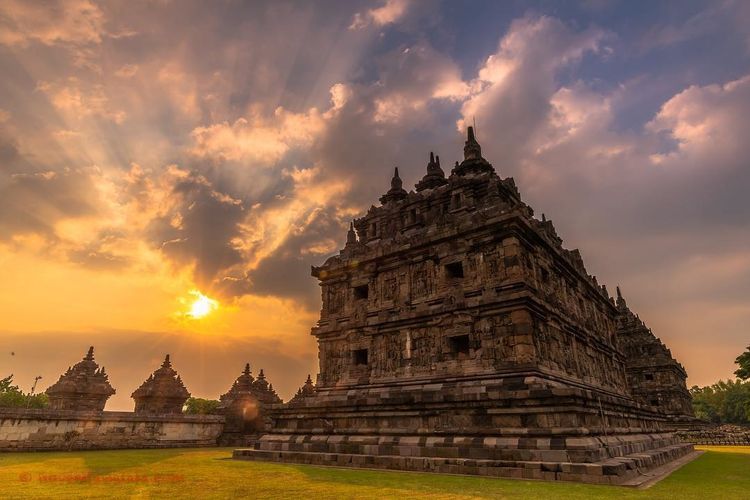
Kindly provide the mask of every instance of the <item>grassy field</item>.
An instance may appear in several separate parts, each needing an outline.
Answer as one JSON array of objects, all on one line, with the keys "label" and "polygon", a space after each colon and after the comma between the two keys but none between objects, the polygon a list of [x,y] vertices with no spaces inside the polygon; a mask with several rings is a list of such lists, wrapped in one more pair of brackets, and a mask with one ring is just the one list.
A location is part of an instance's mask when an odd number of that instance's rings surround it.
[{"label": "grassy field", "polygon": [[42,453],[0,454],[0,498],[306,498],[400,498],[512,498],[535,499],[607,498],[628,499],[750,499],[750,447],[702,447],[706,453],[646,491],[620,487],[410,473],[350,470],[229,460],[231,449],[132,450],[59,453]]}]

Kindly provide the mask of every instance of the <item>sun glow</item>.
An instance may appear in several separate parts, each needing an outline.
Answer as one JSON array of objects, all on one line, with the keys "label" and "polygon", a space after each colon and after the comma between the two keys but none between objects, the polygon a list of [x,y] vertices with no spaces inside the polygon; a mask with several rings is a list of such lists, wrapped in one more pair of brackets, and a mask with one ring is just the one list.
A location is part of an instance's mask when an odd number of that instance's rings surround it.
[{"label": "sun glow", "polygon": [[217,309],[219,305],[219,302],[206,296],[197,290],[193,290],[189,293],[194,296],[195,300],[190,305],[190,309],[186,316],[196,319],[201,319]]}]

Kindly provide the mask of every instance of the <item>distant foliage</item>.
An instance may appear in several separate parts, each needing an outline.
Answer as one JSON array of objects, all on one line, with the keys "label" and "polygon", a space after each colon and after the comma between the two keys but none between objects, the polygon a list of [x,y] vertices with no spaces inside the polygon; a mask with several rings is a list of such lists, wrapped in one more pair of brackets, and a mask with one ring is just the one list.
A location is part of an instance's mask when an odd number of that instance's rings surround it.
[{"label": "distant foliage", "polygon": [[7,377],[0,379],[0,407],[11,408],[44,408],[48,406],[49,402],[47,395],[43,393],[33,395],[25,393],[19,389],[17,385],[13,385],[12,375]]},{"label": "distant foliage", "polygon": [[218,400],[212,400],[192,397],[187,400],[183,409],[183,412],[187,414],[196,414],[201,415],[212,414],[216,414],[220,403]]},{"label": "distant foliage", "polygon": [[690,390],[693,397],[693,405],[696,417],[716,423],[750,424],[750,382],[735,381],[727,380],[705,387],[694,386]]},{"label": "distant foliage", "polygon": [[739,365],[739,369],[735,371],[735,374],[739,379],[746,380],[750,379],[750,346],[748,346],[746,351],[736,358],[735,363]]}]

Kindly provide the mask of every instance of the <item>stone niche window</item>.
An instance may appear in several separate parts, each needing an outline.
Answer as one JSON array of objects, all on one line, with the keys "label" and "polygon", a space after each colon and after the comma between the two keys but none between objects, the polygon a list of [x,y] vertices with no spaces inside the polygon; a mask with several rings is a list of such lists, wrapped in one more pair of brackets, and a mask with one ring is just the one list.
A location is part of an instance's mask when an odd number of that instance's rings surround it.
[{"label": "stone niche window", "polygon": [[368,349],[358,349],[353,351],[352,350],[353,363],[355,366],[364,365],[368,365]]},{"label": "stone niche window", "polygon": [[654,375],[651,373],[646,373],[644,376],[645,380],[648,381],[653,381],[654,379]]},{"label": "stone niche window", "polygon": [[448,341],[451,353],[455,354],[458,357],[464,357],[469,356],[470,352],[470,342],[469,335],[460,335],[458,336],[449,337]]},{"label": "stone niche window", "polygon": [[451,208],[453,209],[457,209],[461,207],[462,202],[462,198],[460,193],[456,193],[452,195],[451,202]]},{"label": "stone niche window", "polygon": [[550,276],[549,275],[549,271],[545,268],[542,267],[541,270],[541,279],[543,283],[548,284]]},{"label": "stone niche window", "polygon": [[464,272],[462,262],[458,261],[460,262],[456,262],[450,263],[445,265],[446,274],[449,279],[459,279],[464,277]]},{"label": "stone niche window", "polygon": [[659,400],[657,399],[652,399],[650,402],[651,406],[659,406]]},{"label": "stone niche window", "polygon": [[354,298],[357,300],[364,300],[368,299],[369,295],[369,288],[367,284],[362,285],[354,287]]}]

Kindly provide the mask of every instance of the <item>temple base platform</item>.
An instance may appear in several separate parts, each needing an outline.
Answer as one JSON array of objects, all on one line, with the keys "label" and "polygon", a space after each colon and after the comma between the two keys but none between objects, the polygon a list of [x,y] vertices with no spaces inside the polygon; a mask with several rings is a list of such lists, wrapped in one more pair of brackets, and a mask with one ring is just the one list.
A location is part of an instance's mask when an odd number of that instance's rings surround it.
[{"label": "temple base platform", "polygon": [[692,444],[680,443],[673,434],[630,434],[621,436],[532,438],[515,437],[413,436],[265,434],[250,448],[236,449],[232,455],[236,459],[329,466],[472,475],[510,478],[571,481],[601,484],[622,484],[693,452]]}]

